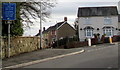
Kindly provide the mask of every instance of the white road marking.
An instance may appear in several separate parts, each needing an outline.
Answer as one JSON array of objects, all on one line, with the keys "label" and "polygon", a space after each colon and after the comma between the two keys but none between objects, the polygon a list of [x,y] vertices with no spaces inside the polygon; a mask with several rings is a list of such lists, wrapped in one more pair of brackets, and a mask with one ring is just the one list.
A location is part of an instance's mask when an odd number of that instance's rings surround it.
[{"label": "white road marking", "polygon": [[108,69],[112,69],[112,67],[107,67]]},{"label": "white road marking", "polygon": [[112,47],[117,47],[115,46],[107,46],[109,47],[104,47],[95,49],[87,50],[87,52],[90,52],[100,50]]},{"label": "white road marking", "polygon": [[87,52],[91,52],[95,50],[87,50]]},{"label": "white road marking", "polygon": [[94,45],[91,47],[96,47],[96,45]]}]

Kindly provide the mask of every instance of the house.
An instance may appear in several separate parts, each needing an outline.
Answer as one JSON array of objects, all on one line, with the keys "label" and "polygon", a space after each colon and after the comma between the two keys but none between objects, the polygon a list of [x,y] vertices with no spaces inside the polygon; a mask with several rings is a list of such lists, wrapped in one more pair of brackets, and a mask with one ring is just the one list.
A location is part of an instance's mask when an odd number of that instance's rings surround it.
[{"label": "house", "polygon": [[110,36],[117,35],[118,33],[118,14],[117,7],[115,6],[103,6],[101,7],[79,7],[78,10],[78,15],[77,13],[78,21],[78,25],[79,37],[80,41],[83,41],[87,38],[93,38],[94,36],[94,34],[100,34],[100,36],[104,35],[104,33],[107,37]]},{"label": "house", "polygon": [[118,3],[118,12],[120,15],[120,0]]},{"label": "house", "polygon": [[47,29],[43,31],[43,37],[46,42],[46,44],[50,45],[51,44],[56,41],[62,39],[66,37],[73,37],[75,35],[75,31],[76,31],[71,25],[67,23],[67,17],[65,17],[63,22],[60,22],[56,24],[53,26],[51,26]]},{"label": "house", "polygon": [[119,34],[120,36],[120,0],[118,3],[118,15],[119,13],[118,18],[118,24]]},{"label": "house", "polygon": [[120,13],[118,16],[118,24],[119,34],[120,36]]}]

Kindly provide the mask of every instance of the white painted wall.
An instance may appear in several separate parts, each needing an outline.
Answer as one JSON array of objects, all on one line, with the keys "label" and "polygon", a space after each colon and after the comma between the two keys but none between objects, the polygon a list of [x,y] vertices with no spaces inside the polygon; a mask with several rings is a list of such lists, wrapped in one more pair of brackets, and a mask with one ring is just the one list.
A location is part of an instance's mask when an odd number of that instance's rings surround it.
[{"label": "white painted wall", "polygon": [[[118,12],[120,15],[120,0],[118,3]],[[120,22],[118,22],[118,27],[120,30]],[[120,36],[120,32],[119,30],[119,34]]]},{"label": "white painted wall", "polygon": [[[118,22],[118,29],[120,29],[120,22]],[[118,34],[120,35],[120,30]]]},{"label": "white painted wall", "polygon": [[118,3],[118,12],[120,15],[120,0]]}]

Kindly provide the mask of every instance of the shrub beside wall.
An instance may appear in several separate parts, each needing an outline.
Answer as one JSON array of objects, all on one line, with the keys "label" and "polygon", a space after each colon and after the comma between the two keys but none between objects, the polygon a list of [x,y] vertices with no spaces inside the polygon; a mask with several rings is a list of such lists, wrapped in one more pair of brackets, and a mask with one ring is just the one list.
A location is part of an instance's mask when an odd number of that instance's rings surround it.
[{"label": "shrub beside wall", "polygon": [[[112,38],[113,43],[114,42],[116,42],[120,41],[120,35],[114,35]],[[109,37],[104,37],[103,40],[102,39],[100,43],[109,43]],[[90,40],[92,41],[92,45],[98,44],[98,40],[99,39],[93,38]]]},{"label": "shrub beside wall", "polygon": [[112,37],[114,43],[115,42],[120,41],[120,35],[116,35]]},{"label": "shrub beside wall", "polygon": [[[116,42],[120,41],[120,35],[115,35],[112,37],[112,41],[115,42]],[[104,42],[105,43],[109,43],[109,37],[105,37]]]},{"label": "shrub beside wall", "polygon": [[96,38],[92,38],[91,40],[91,44],[94,45],[98,44],[98,39]]},{"label": "shrub beside wall", "polygon": [[[71,38],[67,38],[69,39],[63,39],[58,41],[58,47],[56,42],[54,45],[54,48],[66,48],[64,49],[69,48],[75,48],[84,46],[88,46],[88,41],[86,41],[80,42],[75,40]],[[92,46],[93,45],[105,43],[109,43],[109,37],[102,37],[101,40],[97,41],[99,40],[96,38],[92,38],[91,41]],[[113,42],[117,42],[120,41],[120,35],[116,35],[112,37]]]},{"label": "shrub beside wall", "polygon": [[104,43],[109,43],[109,37],[105,37],[104,39]]}]

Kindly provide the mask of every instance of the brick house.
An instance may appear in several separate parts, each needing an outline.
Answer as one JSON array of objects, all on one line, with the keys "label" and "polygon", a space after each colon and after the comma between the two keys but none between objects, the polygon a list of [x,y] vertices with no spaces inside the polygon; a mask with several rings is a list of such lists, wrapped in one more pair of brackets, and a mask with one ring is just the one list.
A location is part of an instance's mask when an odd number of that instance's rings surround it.
[{"label": "brick house", "polygon": [[67,22],[67,17],[65,17],[63,22],[60,22],[56,24],[53,26],[51,26],[47,29],[43,31],[43,37],[46,42],[46,45],[50,44],[49,45],[53,43],[53,42],[66,37],[71,37],[75,36],[75,34],[76,30],[69,24]]},{"label": "brick house", "polygon": [[118,35],[118,30],[119,32],[118,27],[118,11],[116,6],[104,6],[102,7],[79,7],[78,10],[78,15],[77,13],[78,21],[78,27],[79,37],[80,41],[83,41],[87,38],[93,38],[94,36],[94,34],[100,34],[100,36],[104,35],[105,33],[107,37],[110,36]]}]

